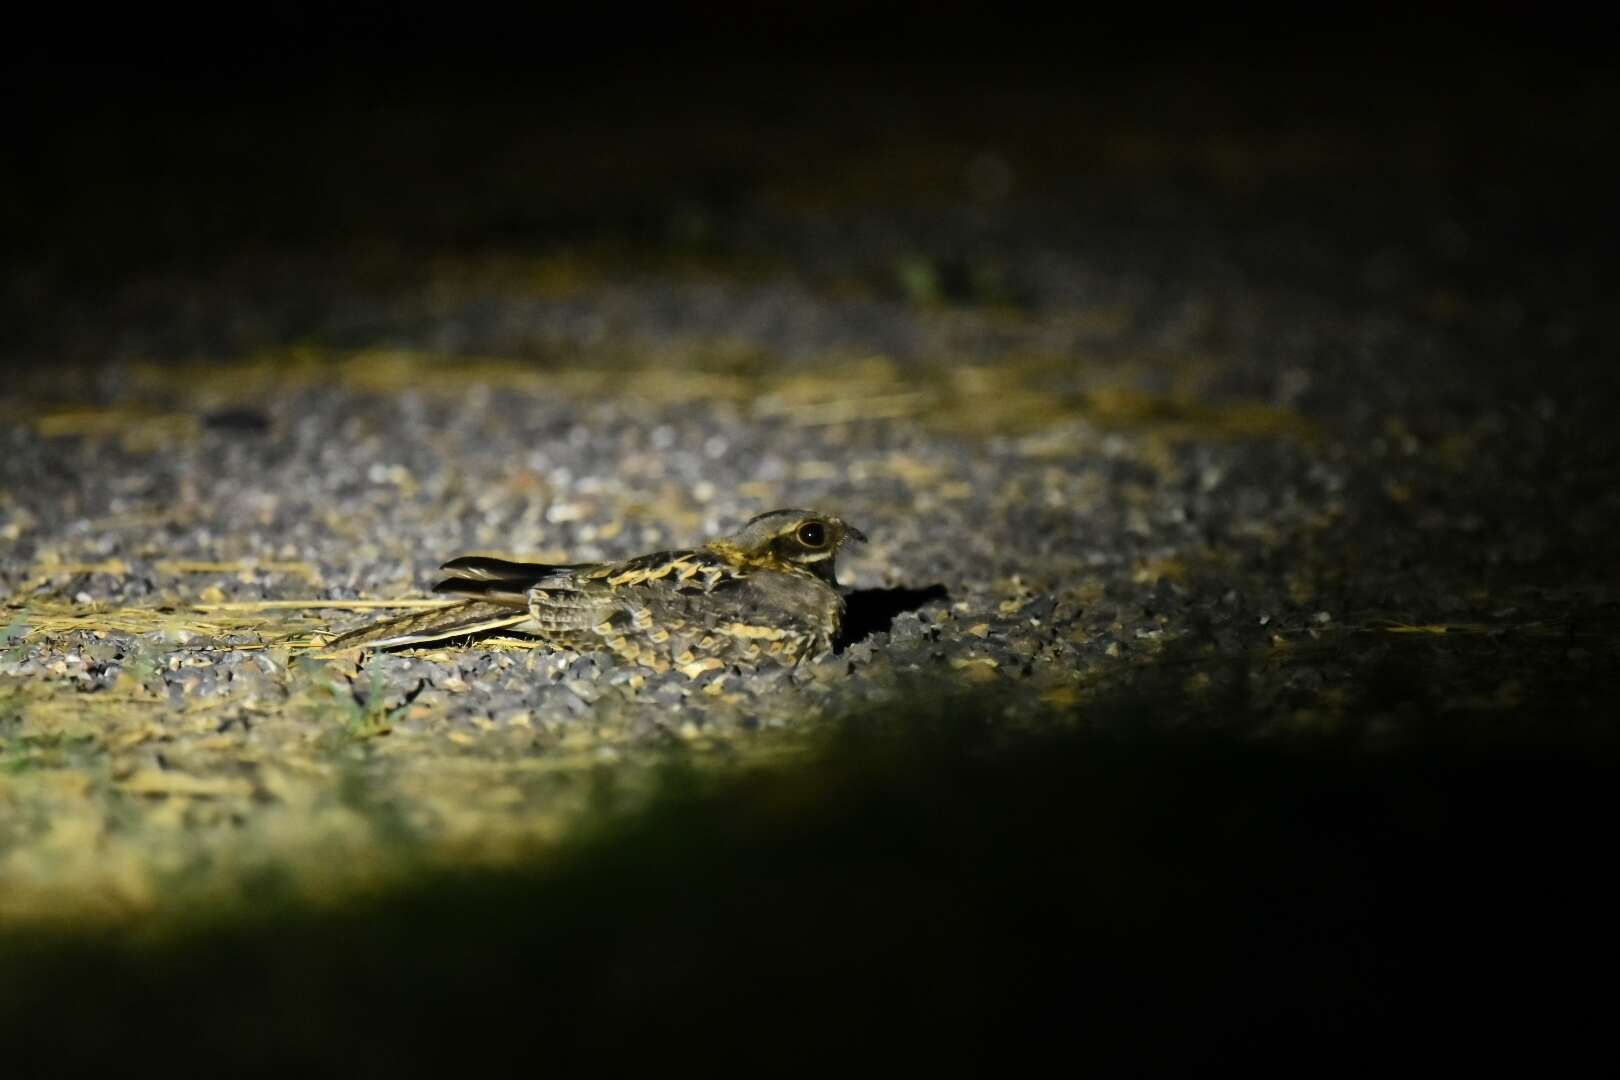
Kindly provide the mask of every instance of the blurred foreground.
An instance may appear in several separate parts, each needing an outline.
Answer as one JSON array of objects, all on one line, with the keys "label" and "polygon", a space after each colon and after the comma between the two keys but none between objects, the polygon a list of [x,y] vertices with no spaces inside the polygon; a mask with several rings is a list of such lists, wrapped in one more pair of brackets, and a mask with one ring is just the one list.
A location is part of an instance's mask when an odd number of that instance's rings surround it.
[{"label": "blurred foreground", "polygon": [[161,1043],[163,1056],[192,1067],[271,1072],[296,1067],[417,1075],[454,1067],[566,1066],[702,1056],[722,1067],[762,1060],[829,1066],[895,1053],[912,1066],[986,1072],[1062,1046],[1069,1065],[1145,1069],[1309,1060],[1314,1071],[1363,1070],[1395,1056],[1418,1067],[1509,1061],[1557,1068],[1599,1048],[1603,1006],[1573,976],[1612,955],[1614,887],[1602,867],[1616,741],[1565,729],[1556,715],[1482,741],[1476,716],[1415,715],[1401,744],[1362,734],[1253,741],[1167,730],[1153,718],[1186,713],[1186,701],[1126,694],[1097,704],[1084,724],[1031,735],[984,722],[994,700],[957,701],[850,720],[805,763],[714,774],[668,758],[651,802],[635,814],[606,814],[544,861],[491,872],[430,872],[404,888],[321,907],[277,902],[274,882],[239,904],[130,932],[0,936],[0,1035],[20,1076],[89,1067]]}]

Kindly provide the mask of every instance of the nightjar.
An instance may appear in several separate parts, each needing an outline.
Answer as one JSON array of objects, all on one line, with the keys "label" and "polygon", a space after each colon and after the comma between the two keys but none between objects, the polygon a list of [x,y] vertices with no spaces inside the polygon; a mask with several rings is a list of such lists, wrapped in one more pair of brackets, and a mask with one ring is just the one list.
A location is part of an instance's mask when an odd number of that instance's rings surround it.
[{"label": "nightjar", "polygon": [[467,597],[462,603],[388,620],[341,635],[327,643],[327,649],[382,648],[420,643],[502,628],[531,635],[563,650],[608,650],[624,660],[662,670],[708,657],[748,665],[774,661],[789,664],[830,649],[839,632],[845,604],[837,588],[834,559],[847,539],[865,541],[865,535],[836,516],[803,509],[779,509],[756,516],[736,532],[690,549],[657,552],[614,563],[532,564],[475,556],[456,558],[441,567],[453,575],[437,584],[434,591]]}]

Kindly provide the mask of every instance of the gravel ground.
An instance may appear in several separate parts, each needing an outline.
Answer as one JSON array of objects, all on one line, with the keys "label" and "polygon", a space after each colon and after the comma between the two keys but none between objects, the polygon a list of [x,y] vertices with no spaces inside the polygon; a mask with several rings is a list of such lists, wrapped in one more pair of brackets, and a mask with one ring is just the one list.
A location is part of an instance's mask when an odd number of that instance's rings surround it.
[{"label": "gravel ground", "polygon": [[[355,255],[295,250],[219,261],[212,272],[143,270],[89,293],[59,290],[38,266],[12,274],[10,299],[46,296],[15,337],[0,469],[0,914],[127,913],[259,887],[273,871],[293,895],[325,896],[436,861],[504,860],[545,847],[607,803],[636,800],[650,765],[679,752],[720,768],[796,754],[834,719],[962,692],[1008,727],[1087,723],[1088,703],[1123,686],[1174,687],[1179,705],[1141,723],[1236,728],[1266,739],[1337,731],[1354,744],[1399,744],[1421,717],[1456,716],[1486,732],[1537,714],[1595,715],[1619,644],[1611,268],[1570,236],[1551,185],[1542,200],[1460,196],[1416,154],[1377,161],[1379,183],[1364,183],[1352,143],[1306,167],[1285,135],[1238,135],[1190,165],[1171,137],[1146,141],[1146,163],[1075,174],[978,133],[957,143],[848,154],[848,177],[888,176],[866,200],[831,181],[742,180],[742,198],[681,185],[632,209],[612,200],[582,235]],[[501,637],[353,659],[321,657],[318,637],[387,613],[342,601],[421,601],[445,559],[467,553],[577,562],[695,543],[768,508],[798,505],[836,511],[872,538],[841,560],[852,623],[842,650],[795,669],[655,673]]]}]

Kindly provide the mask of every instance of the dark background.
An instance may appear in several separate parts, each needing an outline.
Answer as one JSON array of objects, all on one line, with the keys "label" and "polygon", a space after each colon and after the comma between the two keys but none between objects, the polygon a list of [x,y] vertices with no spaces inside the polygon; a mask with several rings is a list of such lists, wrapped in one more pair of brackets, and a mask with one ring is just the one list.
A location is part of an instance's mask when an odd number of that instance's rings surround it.
[{"label": "dark background", "polygon": [[[449,15],[435,5],[382,5],[337,11],[293,3],[219,17],[32,11],[9,32],[3,82],[8,108],[5,227],[8,261],[48,266],[47,287],[243,254],[390,242],[407,250],[433,245],[541,244],[672,194],[745,202],[758,184],[816,163],[795,158],[928,134],[1043,143],[1050,177],[1086,175],[1087,130],[1150,127],[1183,133],[1189,143],[1221,131],[1252,137],[1308,130],[1360,140],[1369,160],[1350,168],[1360,180],[1384,158],[1466,208],[1494,199],[1511,205],[1530,244],[1599,243],[1603,189],[1612,161],[1612,65],[1596,22],[1573,7],[1526,13],[1514,5],[1360,5],[1334,11],[1226,14],[1088,9],[1046,18],[966,2],[921,6],[833,3],[793,12],[719,3],[633,14],[568,7]],[[601,164],[558,156],[519,206],[492,184],[517,146],[610,146],[628,169],[648,169],[650,134],[663,161],[653,175],[603,177]],[[1033,111],[995,116],[1008,92]],[[1064,114],[1057,102],[1087,103],[1087,115]],[[750,133],[771,152],[746,154]]]}]

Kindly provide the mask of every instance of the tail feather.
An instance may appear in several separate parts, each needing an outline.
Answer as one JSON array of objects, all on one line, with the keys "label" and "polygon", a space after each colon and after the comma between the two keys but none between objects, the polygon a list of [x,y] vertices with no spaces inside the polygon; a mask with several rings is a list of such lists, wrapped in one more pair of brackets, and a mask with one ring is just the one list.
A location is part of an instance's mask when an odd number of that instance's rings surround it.
[{"label": "tail feather", "polygon": [[529,620],[530,616],[526,606],[478,599],[441,608],[414,612],[367,626],[339,636],[326,644],[327,651],[357,648],[385,648],[433,641],[462,635],[514,626]]}]

